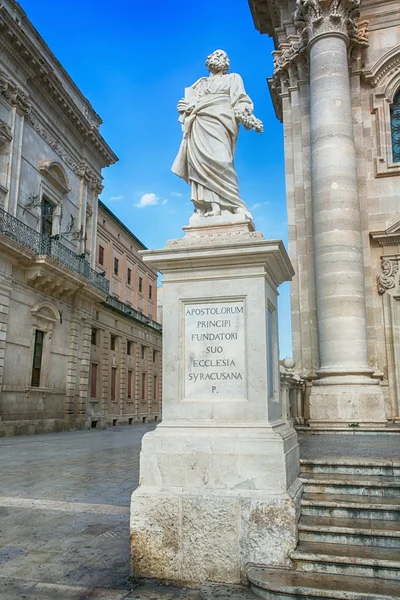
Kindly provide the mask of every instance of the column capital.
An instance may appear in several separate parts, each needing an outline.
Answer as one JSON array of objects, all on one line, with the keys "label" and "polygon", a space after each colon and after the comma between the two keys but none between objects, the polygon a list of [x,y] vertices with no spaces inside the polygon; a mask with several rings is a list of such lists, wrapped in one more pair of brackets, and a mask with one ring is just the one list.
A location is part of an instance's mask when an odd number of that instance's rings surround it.
[{"label": "column capital", "polygon": [[294,16],[295,25],[300,32],[305,42],[309,44],[318,37],[322,35],[336,34],[343,35],[348,41],[353,41],[362,45],[368,45],[368,35],[363,21],[364,27],[360,29],[357,20],[360,14],[360,8],[361,0],[296,0],[296,10]]}]

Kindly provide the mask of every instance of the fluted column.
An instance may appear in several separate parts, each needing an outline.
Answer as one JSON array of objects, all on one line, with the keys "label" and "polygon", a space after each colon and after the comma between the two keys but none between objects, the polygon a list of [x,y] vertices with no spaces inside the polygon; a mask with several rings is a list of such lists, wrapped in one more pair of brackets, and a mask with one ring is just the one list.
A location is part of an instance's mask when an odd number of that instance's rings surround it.
[{"label": "fluted column", "polygon": [[308,47],[310,70],[310,113],[312,202],[316,297],[320,364],[319,379],[314,382],[310,407],[311,419],[316,424],[339,423],[344,421],[376,423],[385,421],[383,397],[377,381],[371,378],[373,372],[368,363],[362,248],[356,155],[353,129],[349,71],[347,53],[349,42],[357,39],[356,21],[360,0],[297,0],[296,22]]}]

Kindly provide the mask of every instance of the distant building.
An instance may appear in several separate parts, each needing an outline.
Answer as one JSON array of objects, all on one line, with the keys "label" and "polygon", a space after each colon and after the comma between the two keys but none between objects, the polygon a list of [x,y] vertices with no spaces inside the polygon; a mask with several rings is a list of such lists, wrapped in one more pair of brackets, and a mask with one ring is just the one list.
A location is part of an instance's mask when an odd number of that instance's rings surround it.
[{"label": "distant building", "polygon": [[92,327],[91,348],[91,374],[88,401],[88,416],[93,426],[99,426],[158,421],[161,416],[161,374],[162,348],[161,325],[155,321],[157,309],[157,273],[142,262],[139,251],[146,249],[140,240],[99,200],[96,254],[96,266],[98,270],[103,269],[106,278],[110,280],[110,295],[105,302],[95,307]]},{"label": "distant building", "polygon": [[102,187],[102,168],[116,162],[117,158],[99,132],[101,120],[50,50],[16,2],[5,0],[0,7],[0,346],[0,434],[8,435],[62,430],[86,425],[86,406],[89,377],[92,311],[95,303],[105,301],[108,293],[108,280],[95,270],[97,199]]},{"label": "distant building", "polygon": [[156,274],[141,263],[137,250],[145,248],[102,203],[98,218],[98,196],[102,189],[102,169],[118,160],[99,132],[102,121],[49,49],[16,1],[4,0],[0,8],[0,435],[48,432],[101,424],[112,424],[123,416],[127,423],[160,416],[161,388],[161,327],[156,321]]}]

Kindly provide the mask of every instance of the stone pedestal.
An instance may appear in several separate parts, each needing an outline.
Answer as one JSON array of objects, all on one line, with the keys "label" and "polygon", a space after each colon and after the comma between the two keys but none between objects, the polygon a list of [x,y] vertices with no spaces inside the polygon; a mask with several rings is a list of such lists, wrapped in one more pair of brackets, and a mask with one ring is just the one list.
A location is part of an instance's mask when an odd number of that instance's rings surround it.
[{"label": "stone pedestal", "polygon": [[277,325],[277,286],[294,274],[282,242],[265,240],[246,221],[224,228],[210,217],[205,227],[198,223],[186,229],[185,237],[168,243],[166,249],[143,252],[143,259],[164,274],[163,335],[163,423],[143,438],[140,462],[140,487],[132,494],[131,517],[132,575],[139,578],[152,578],[160,581],[195,585],[205,581],[237,583],[244,579],[246,566],[252,564],[289,566],[288,551],[295,547],[301,485],[297,478],[299,470],[299,451],[296,434],[282,409],[280,400]]}]

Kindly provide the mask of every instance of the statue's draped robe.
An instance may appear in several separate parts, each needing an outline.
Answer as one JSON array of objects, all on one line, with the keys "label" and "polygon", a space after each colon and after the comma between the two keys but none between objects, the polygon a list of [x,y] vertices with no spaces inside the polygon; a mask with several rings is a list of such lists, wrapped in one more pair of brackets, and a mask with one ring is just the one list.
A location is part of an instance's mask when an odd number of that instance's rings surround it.
[{"label": "statue's draped robe", "polygon": [[246,106],[253,112],[253,103],[245,92],[242,79],[238,74],[231,73],[219,76],[201,78],[192,86],[185,89],[185,99],[193,109],[180,118],[183,125],[183,139],[177,156],[172,167],[172,171],[191,185],[192,191],[191,199],[197,209],[201,211],[209,210],[212,202],[220,205],[221,210],[227,209],[231,212],[249,212],[239,193],[237,177],[234,167],[234,156],[238,131],[238,124],[234,115],[234,110],[243,110]]}]

